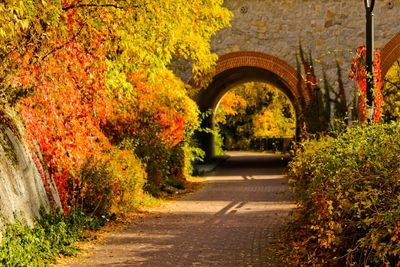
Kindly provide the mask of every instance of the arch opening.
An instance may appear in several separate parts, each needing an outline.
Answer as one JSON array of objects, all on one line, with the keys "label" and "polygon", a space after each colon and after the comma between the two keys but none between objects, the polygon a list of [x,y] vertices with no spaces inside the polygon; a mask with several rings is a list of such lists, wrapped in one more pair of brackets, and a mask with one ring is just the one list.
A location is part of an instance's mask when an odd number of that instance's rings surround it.
[{"label": "arch opening", "polygon": [[395,63],[400,57],[400,33],[399,31],[381,50],[381,66],[382,76],[385,77],[389,70]]},{"label": "arch opening", "polygon": [[381,49],[381,67],[383,83],[382,93],[384,102],[383,109],[383,120],[387,122],[392,121],[396,121],[400,120],[400,110],[399,112],[400,94],[399,92],[400,88],[400,31]]},{"label": "arch opening", "polygon": [[[196,100],[201,112],[206,112],[211,110],[212,115],[205,118],[202,123],[202,128],[207,128],[214,129],[214,116],[218,103],[229,90],[238,85],[248,82],[261,82],[271,85],[284,93],[291,102],[296,114],[296,122],[301,110],[297,100],[301,97],[307,101],[307,97],[301,94],[301,88],[304,88],[304,83],[295,69],[285,62],[275,57],[266,54],[255,52],[238,52],[222,56],[218,62],[217,67],[216,74],[208,87],[200,91],[197,96]],[[212,159],[215,155],[215,142],[213,134],[203,132],[198,134],[197,138],[200,146],[206,153],[205,161]]]},{"label": "arch opening", "polygon": [[382,93],[384,102],[382,109],[382,117],[385,122],[400,121],[400,105],[399,107],[400,101],[400,56],[393,64],[389,69],[383,79]]},{"label": "arch opening", "polygon": [[267,152],[287,151],[291,142],[295,136],[296,122],[296,118],[293,105],[287,96],[280,90],[275,87],[263,82],[246,82],[231,89],[221,100],[216,108],[214,119],[214,127],[215,151],[216,155],[223,155],[225,151],[249,151]]}]

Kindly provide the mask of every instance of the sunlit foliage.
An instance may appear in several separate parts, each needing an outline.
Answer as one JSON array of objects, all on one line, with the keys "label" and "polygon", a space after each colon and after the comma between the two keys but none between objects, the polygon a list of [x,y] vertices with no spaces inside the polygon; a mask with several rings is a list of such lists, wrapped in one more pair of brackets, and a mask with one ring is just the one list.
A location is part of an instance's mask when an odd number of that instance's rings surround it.
[{"label": "sunlit foliage", "polygon": [[394,64],[389,70],[384,79],[383,87],[382,92],[384,98],[383,111],[383,119],[386,121],[396,121],[400,119],[400,60],[396,60]]},{"label": "sunlit foliage", "polygon": [[[199,124],[197,118],[198,110],[188,93],[193,91],[168,69],[176,59],[187,60],[192,66],[194,81],[212,72],[217,56],[210,51],[209,38],[221,28],[228,26],[231,13],[221,6],[222,0],[188,1],[184,0],[170,1],[65,0],[19,1],[9,0],[0,2],[0,92],[5,106],[18,109],[26,128],[26,138],[39,164],[44,167],[43,177],[49,177],[56,182],[65,212],[75,205],[88,202],[78,198],[86,196],[78,192],[95,192],[90,203],[83,207],[98,212],[100,207],[110,207],[105,201],[115,202],[108,194],[118,197],[129,189],[121,183],[128,183],[117,177],[134,169],[139,175],[131,175],[131,179],[139,179],[137,184],[142,185],[146,179],[140,169],[145,168],[148,177],[146,188],[161,188],[166,179],[184,179],[188,172],[191,150],[191,135]],[[103,178],[108,177],[100,187],[87,176],[91,173]],[[131,193],[140,195],[137,185]],[[101,166],[111,163],[113,170]],[[112,162],[124,162],[123,167]],[[114,151],[121,148],[121,153]]]},{"label": "sunlit foliage", "polygon": [[396,124],[373,124],[353,127],[331,136],[324,136],[319,139],[306,139],[297,147],[295,156],[289,165],[288,176],[298,203],[298,208],[293,217],[290,225],[291,233],[286,241],[289,257],[298,262],[290,262],[289,266],[396,266],[400,261],[399,221],[400,211],[399,207],[400,203],[399,193],[400,189],[399,173],[400,169],[398,158],[400,151],[400,126]]},{"label": "sunlit foliage", "polygon": [[[359,95],[358,100],[358,116],[361,121],[366,121],[368,117],[367,94],[367,82],[368,76],[366,62],[366,46],[359,44],[356,50],[356,55],[353,59],[351,65],[352,70],[350,74],[349,73],[349,78],[354,79],[357,83]],[[373,74],[373,114],[373,121],[378,124],[382,113],[382,105],[383,99],[381,91],[382,83],[382,77],[380,65],[381,61],[380,56],[380,52],[374,49]]]},{"label": "sunlit foliage", "polygon": [[224,139],[224,144],[227,149],[241,149],[250,148],[251,141],[257,138],[292,138],[295,134],[296,122],[294,109],[288,98],[281,92],[277,89],[265,83],[252,82],[246,83],[235,88],[228,92],[221,101],[216,112],[215,120]]}]

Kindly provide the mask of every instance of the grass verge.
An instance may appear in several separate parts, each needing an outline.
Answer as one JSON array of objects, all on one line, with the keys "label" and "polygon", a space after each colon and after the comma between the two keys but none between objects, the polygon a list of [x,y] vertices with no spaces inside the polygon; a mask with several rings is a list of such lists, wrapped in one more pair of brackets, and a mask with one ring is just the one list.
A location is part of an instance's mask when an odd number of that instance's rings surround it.
[{"label": "grass verge", "polygon": [[2,239],[0,245],[0,266],[47,266],[56,262],[57,255],[74,256],[80,248],[75,245],[76,241],[88,238],[85,234],[86,230],[99,230],[103,223],[101,219],[93,217],[88,217],[82,210],[72,210],[67,218],[61,211],[52,211],[49,213],[43,209],[40,210],[40,219],[34,219],[32,227],[28,226],[27,222],[19,219],[15,215],[14,222],[10,223],[7,219],[3,218],[3,224]]}]

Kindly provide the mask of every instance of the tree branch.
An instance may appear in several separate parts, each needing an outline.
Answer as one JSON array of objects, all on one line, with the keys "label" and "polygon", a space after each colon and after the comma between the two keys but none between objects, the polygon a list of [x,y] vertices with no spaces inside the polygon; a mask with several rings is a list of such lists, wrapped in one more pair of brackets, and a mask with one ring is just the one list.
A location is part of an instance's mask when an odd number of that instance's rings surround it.
[{"label": "tree branch", "polygon": [[398,82],[396,83],[397,82],[392,82],[392,81],[388,79],[384,79],[384,82],[387,82],[398,89],[399,90],[400,90],[400,86]]},{"label": "tree branch", "polygon": [[[53,49],[44,56],[41,58],[41,62],[42,61],[48,56],[65,47],[70,41],[67,41],[67,42]],[[75,39],[81,32],[86,25],[87,24],[82,24],[81,28],[78,31],[70,40]]]}]

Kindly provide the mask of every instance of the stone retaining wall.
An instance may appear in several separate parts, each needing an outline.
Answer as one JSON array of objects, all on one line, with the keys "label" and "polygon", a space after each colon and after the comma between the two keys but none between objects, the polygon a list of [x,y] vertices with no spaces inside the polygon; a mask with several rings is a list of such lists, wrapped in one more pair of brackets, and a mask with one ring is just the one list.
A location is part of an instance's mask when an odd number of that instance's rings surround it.
[{"label": "stone retaining wall", "polygon": [[49,208],[49,203],[44,185],[42,179],[34,162],[31,156],[27,151],[21,140],[17,136],[6,124],[1,123],[0,126],[0,229],[5,219],[13,223],[15,215],[20,220],[26,220],[30,225],[32,222],[32,217],[38,217],[40,207]]}]

